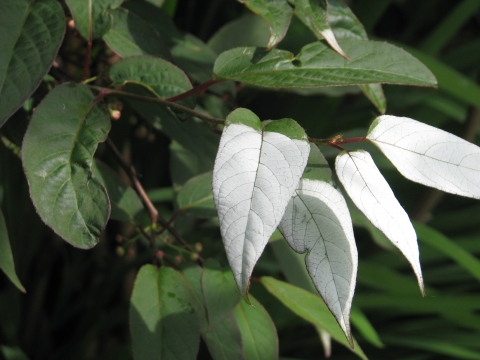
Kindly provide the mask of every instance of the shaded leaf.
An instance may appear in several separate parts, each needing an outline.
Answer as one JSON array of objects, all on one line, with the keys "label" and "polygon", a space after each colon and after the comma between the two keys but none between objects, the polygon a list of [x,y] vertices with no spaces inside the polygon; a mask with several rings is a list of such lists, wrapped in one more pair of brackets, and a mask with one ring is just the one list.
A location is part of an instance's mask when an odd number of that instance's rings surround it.
[{"label": "shaded leaf", "polygon": [[377,332],[363,312],[357,307],[353,307],[351,313],[351,322],[361,335],[370,343],[375,346],[380,348],[384,346]]},{"label": "shaded leaf", "polygon": [[340,0],[328,0],[328,21],[335,35],[338,39],[349,38],[354,38],[367,40],[368,36],[363,25],[362,24],[348,6]]},{"label": "shaded leaf", "polygon": [[289,284],[270,277],[262,277],[261,281],[268,291],[278,299],[288,308],[300,317],[313,324],[320,326],[330,333],[334,339],[350,349],[362,359],[367,358],[358,344],[354,339],[352,345],[348,342],[342,330],[333,316],[320,297],[309,292]]},{"label": "shaded leaf", "polygon": [[102,184],[106,189],[109,198],[111,203],[111,211],[110,218],[121,221],[134,221],[135,217],[143,208],[143,204],[135,191],[131,187],[126,185],[115,171],[96,158],[92,165],[92,170],[93,174]]},{"label": "shaded leaf", "polygon": [[378,229],[382,231],[387,237],[404,255],[410,263],[417,277],[422,294],[424,293],[424,288],[419,259],[419,254],[416,234],[406,212],[398,202],[388,184],[374,163],[369,153],[363,150],[349,151],[343,151],[337,156],[335,166],[338,177],[352,201]]},{"label": "shaded leaf", "polygon": [[403,175],[410,180],[454,194],[480,199],[480,151],[479,147],[445,131],[408,118],[385,115],[377,118],[369,128],[367,139],[374,143],[387,157]]},{"label": "shaded leaf", "polygon": [[46,96],[33,115],[23,142],[22,159],[26,175],[29,183],[31,198],[42,220],[59,235],[74,246],[82,248],[91,248],[97,243],[110,214],[110,203],[105,189],[91,173],[93,155],[99,143],[105,140],[110,128],[110,119],[105,108],[95,103],[93,93],[84,85],[68,83],[57,87]]},{"label": "shaded leaf", "polygon": [[62,41],[65,30],[65,22],[63,10],[59,3],[54,0],[38,0],[34,2],[27,0],[15,0],[2,3],[2,8],[0,12],[0,53],[0,126],[28,99],[40,83],[52,64]]},{"label": "shaded leaf", "polygon": [[14,285],[22,292],[26,292],[17,275],[15,269],[14,261],[13,256],[10,245],[7,228],[4,216],[0,208],[0,268],[7,276]]},{"label": "shaded leaf", "polygon": [[212,187],[212,173],[210,172],[193,177],[185,184],[179,192],[177,198],[177,202],[179,209],[178,211],[182,211],[186,213],[200,217],[213,217],[217,214],[213,198]]},{"label": "shaded leaf", "polygon": [[245,4],[250,10],[259,15],[268,23],[270,31],[270,36],[266,47],[269,48],[275,47],[284,37],[288,29],[293,12],[293,10],[285,0],[238,0]]},{"label": "shaded leaf", "polygon": [[310,156],[303,175],[287,207],[279,228],[285,238],[293,249],[300,253],[307,253],[305,260],[308,271],[316,288],[345,333],[350,342],[352,338],[349,319],[351,304],[354,292],[358,262],[358,256],[353,233],[353,228],[345,199],[333,181],[331,171],[326,160],[315,145],[311,144]]},{"label": "shaded leaf", "polygon": [[386,111],[386,107],[387,105],[385,96],[381,84],[364,84],[359,86],[360,88],[365,95],[376,107],[378,111],[383,115]]},{"label": "shaded leaf", "polygon": [[346,60],[324,45],[319,42],[306,45],[296,57],[290,52],[276,49],[269,51],[259,48],[246,47],[233,49],[225,52],[217,58],[214,69],[214,73],[217,79],[225,79],[239,81],[249,84],[265,87],[279,87],[283,88],[298,87],[311,87],[341,85],[355,85],[373,83],[385,83],[409,85],[430,86],[436,85],[436,80],[429,70],[415,58],[401,49],[386,43],[353,39],[343,39],[342,48],[349,54],[351,61]]},{"label": "shaded leaf", "polygon": [[239,108],[227,117],[215,163],[213,175],[213,192],[220,223],[221,234],[229,261],[239,288],[243,296],[247,295],[250,276],[256,263],[269,239],[279,224],[306,164],[310,148],[304,131],[294,120],[284,119],[270,122],[263,129],[259,118],[249,110]]},{"label": "shaded leaf", "polygon": [[109,31],[104,34],[103,38],[109,47],[122,57],[126,57],[138,55],[151,55],[169,60],[171,59],[171,54],[154,28],[152,27],[135,14],[125,9],[122,8],[111,11],[113,18],[113,24]]},{"label": "shaded leaf", "polygon": [[152,265],[145,265],[140,270],[136,278],[130,305],[130,327],[132,336],[133,352],[136,360],[148,360],[156,358],[177,360],[178,359],[196,359],[199,346],[199,323],[189,300],[189,295],[185,281],[179,273],[171,268],[162,268],[158,270]]},{"label": "shaded leaf", "polygon": [[278,359],[278,340],[275,326],[270,316],[263,306],[251,295],[249,296],[252,306],[243,301],[239,302],[235,309],[234,314],[241,333],[243,348],[245,359],[259,360]]}]

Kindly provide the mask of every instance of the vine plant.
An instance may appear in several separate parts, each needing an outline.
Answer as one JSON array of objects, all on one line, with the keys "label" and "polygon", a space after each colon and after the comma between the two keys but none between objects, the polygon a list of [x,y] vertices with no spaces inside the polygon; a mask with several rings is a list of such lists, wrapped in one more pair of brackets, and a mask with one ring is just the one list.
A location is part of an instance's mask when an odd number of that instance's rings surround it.
[{"label": "vine plant", "polygon": [[[249,292],[250,281],[254,279],[300,316],[317,325],[321,332],[352,348],[361,358],[365,356],[352,337],[349,321],[358,263],[351,219],[343,190],[336,185],[337,178],[354,204],[403,254],[411,264],[423,295],[424,290],[415,229],[367,151],[345,149],[343,144],[369,142],[377,146],[407,179],[451,193],[480,199],[480,149],[467,141],[412,119],[385,115],[386,103],[380,83],[436,87],[436,78],[420,61],[396,46],[368,39],[362,25],[346,5],[337,0],[247,0],[241,1],[269,26],[270,36],[263,46],[239,46],[215,39],[209,46],[189,34],[181,33],[162,10],[144,1],[101,0],[65,0],[68,9],[55,0],[5,0],[0,17],[2,48],[0,55],[0,125],[18,110],[47,76],[54,85],[34,111],[19,150],[5,131],[1,140],[20,155],[34,205],[42,220],[70,245],[87,250],[97,244],[110,218],[135,223],[140,235],[136,238],[149,243],[153,263],[140,268],[131,298],[130,321],[135,359],[196,357],[201,335],[214,359],[259,358],[278,358],[276,331],[265,309]],[[340,135],[325,139],[311,138],[294,119],[262,120],[247,108],[236,108],[223,118],[220,112],[198,106],[195,96],[208,92],[216,105],[222,98],[235,99],[235,85],[291,90],[301,89],[306,93],[330,86],[358,85],[380,113],[363,137],[344,138]],[[171,144],[198,154],[199,167],[207,172],[193,177],[188,174],[176,197],[176,213],[168,220],[159,215],[132,166],[108,137],[114,116],[111,107],[120,100],[175,141]],[[306,253],[306,267],[321,298],[281,281],[269,277],[251,278],[254,266],[277,228],[295,252]],[[204,260],[195,246],[186,242],[174,222],[182,211],[201,217],[217,217],[232,275],[210,259]],[[81,80],[68,79],[54,60],[62,41],[69,11],[77,31],[88,41]],[[304,46],[297,55],[279,48],[294,14],[319,40]],[[179,267],[160,250],[158,244],[167,232],[193,257],[190,266]],[[104,141],[130,179],[134,190],[122,183],[118,174],[93,157],[98,145]],[[93,45],[102,40],[122,59],[103,69],[90,69]],[[2,221],[2,269],[20,289],[24,289],[15,274],[5,226]],[[319,148],[338,148],[334,175]],[[150,216],[147,223],[138,216],[143,206]],[[208,154],[213,143],[215,160]],[[207,146],[202,140],[214,138]]]}]

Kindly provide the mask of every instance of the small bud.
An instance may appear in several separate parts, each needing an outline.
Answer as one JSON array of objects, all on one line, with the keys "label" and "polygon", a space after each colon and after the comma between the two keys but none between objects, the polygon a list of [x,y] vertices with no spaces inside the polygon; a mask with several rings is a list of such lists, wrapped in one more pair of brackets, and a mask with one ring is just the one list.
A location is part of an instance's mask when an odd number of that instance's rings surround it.
[{"label": "small bud", "polygon": [[164,259],[162,258],[166,255],[165,254],[162,250],[158,250],[155,255],[158,259]]},{"label": "small bud", "polygon": [[177,255],[175,258],[175,262],[178,264],[180,264],[182,261],[183,260],[181,255]]},{"label": "small bud", "polygon": [[201,243],[197,242],[194,246],[194,248],[197,252],[201,252],[203,249],[203,245]]},{"label": "small bud", "polygon": [[125,251],[123,247],[119,246],[118,245],[115,249],[116,254],[119,256],[123,256],[125,253]]},{"label": "small bud", "polygon": [[72,19],[68,21],[68,25],[67,25],[69,29],[75,29],[75,21]]},{"label": "small bud", "polygon": [[119,120],[121,116],[121,112],[118,110],[110,110],[110,115],[111,119],[115,121]]},{"label": "small bud", "polygon": [[156,138],[155,134],[151,133],[147,136],[147,141],[151,143],[153,143],[154,142]]},{"label": "small bud", "polygon": [[199,259],[199,255],[196,253],[192,253],[190,256],[190,260],[193,261],[197,261]]},{"label": "small bud", "polygon": [[119,234],[118,233],[115,237],[115,240],[119,243],[121,243],[123,240],[123,236]]}]

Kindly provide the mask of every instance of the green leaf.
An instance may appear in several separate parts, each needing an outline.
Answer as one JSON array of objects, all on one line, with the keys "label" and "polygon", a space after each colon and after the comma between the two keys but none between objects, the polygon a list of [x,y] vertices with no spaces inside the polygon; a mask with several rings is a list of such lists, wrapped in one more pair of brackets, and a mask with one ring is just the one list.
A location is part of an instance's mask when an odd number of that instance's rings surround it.
[{"label": "green leaf", "polygon": [[3,345],[0,345],[0,352],[2,353],[6,360],[26,360],[30,359],[28,357],[20,348],[16,347],[11,347]]},{"label": "green leaf", "polygon": [[217,213],[213,199],[212,186],[212,173],[210,172],[193,177],[185,184],[179,192],[177,197],[178,211],[181,211],[185,213],[199,217],[215,217]]},{"label": "green leaf", "polygon": [[15,268],[13,256],[10,245],[7,228],[4,216],[0,208],[0,267],[14,285],[21,291],[25,293],[25,289],[21,283],[16,273]]},{"label": "green leaf", "polygon": [[377,109],[381,114],[385,114],[387,105],[385,96],[381,84],[366,84],[362,85],[358,85],[367,98],[375,105]]},{"label": "green leaf", "polygon": [[56,0],[38,0],[34,2],[27,0],[8,0],[2,2],[0,14],[0,74],[0,126],[28,99],[40,83],[52,64],[62,41],[65,30],[65,20],[62,8]]},{"label": "green leaf", "polygon": [[124,183],[116,172],[108,166],[96,158],[92,165],[92,170],[93,174],[102,184],[106,189],[109,198],[111,203],[111,213],[110,218],[121,221],[128,221],[132,222],[135,220],[135,216],[143,209],[143,204],[135,191]]},{"label": "green leaf", "polygon": [[268,23],[270,30],[270,36],[268,41],[267,48],[275,47],[284,37],[288,29],[293,12],[292,8],[288,4],[285,0],[238,0],[245,4],[250,10],[259,15]]},{"label": "green leaf", "polygon": [[300,19],[313,33],[319,40],[325,39],[332,48],[340,55],[348,59],[348,57],[339,45],[335,36],[330,27],[328,20],[328,14],[327,12],[328,4],[327,0],[318,0],[314,1],[308,0],[289,0],[289,2],[295,6],[295,13]]},{"label": "green leaf", "polygon": [[427,226],[415,221],[414,225],[419,241],[426,244],[449,257],[459,264],[463,268],[471,273],[476,279],[480,281],[480,261],[473,255],[439,232]]},{"label": "green leaf", "polygon": [[234,314],[236,319],[242,336],[243,352],[246,359],[259,360],[278,359],[278,341],[276,329],[274,324],[268,313],[262,305],[250,294],[250,300],[253,306],[249,305],[241,300],[235,309]]},{"label": "green leaf", "polygon": [[[144,87],[157,97],[166,98],[172,97],[191,90],[192,86],[188,78],[183,71],[174,65],[167,61],[149,56],[134,56],[122,60],[114,64],[110,70],[109,75],[111,79],[116,85],[131,83],[140,85]],[[178,102],[191,108],[195,108],[195,100],[193,96]],[[142,106],[145,103],[141,102]]]},{"label": "green leaf", "polygon": [[122,57],[126,57],[138,55],[151,55],[169,60],[171,60],[171,55],[168,49],[164,44],[157,31],[135,14],[125,9],[121,8],[112,11],[113,20],[113,24],[109,31],[104,34],[103,37],[109,47]]},{"label": "green leaf", "polygon": [[345,5],[342,1],[336,0],[328,0],[328,21],[337,39],[350,38],[354,38],[368,40],[368,36],[363,25],[362,24],[348,6]]},{"label": "green leaf", "polygon": [[203,336],[211,355],[214,360],[244,360],[241,334],[237,322],[233,313],[231,313],[226,316],[214,327],[205,332]]},{"label": "green leaf", "polygon": [[[268,291],[278,299],[288,308],[300,317],[313,324],[320,326],[330,333],[334,339],[350,349],[350,345],[337,322],[320,297],[309,292],[289,284],[275,279],[271,277],[262,277],[261,281]],[[354,339],[354,345],[353,352],[363,359],[367,359],[357,342]]]},{"label": "green leaf", "polygon": [[384,346],[377,332],[363,312],[357,307],[352,307],[351,314],[350,313],[351,318],[351,322],[354,326],[365,339],[366,340],[373,345],[380,348]]},{"label": "green leaf", "polygon": [[110,11],[120,6],[122,1],[120,0],[65,0],[71,12],[74,19],[76,28],[83,37],[88,40],[101,38],[111,27],[113,22],[113,18]]},{"label": "green leaf", "polygon": [[110,129],[110,119],[105,108],[95,103],[94,94],[84,85],[68,83],[57,87],[46,96],[33,115],[23,142],[22,158],[26,175],[29,183],[31,198],[42,220],[59,235],[74,246],[82,248],[91,248],[97,243],[110,214],[110,203],[105,189],[91,173],[92,159],[98,143],[105,140]]},{"label": "green leaf", "polygon": [[136,360],[165,359],[180,360],[196,359],[199,346],[199,337],[200,333],[198,320],[190,301],[187,285],[181,274],[171,268],[162,268],[158,270],[152,265],[144,265],[140,270],[136,278],[130,305],[130,327],[132,336],[133,352]]},{"label": "green leaf", "polygon": [[344,39],[341,44],[345,52],[349,54],[351,61],[346,60],[321,43],[313,43],[304,47],[298,56],[294,57],[292,53],[280,50],[267,51],[263,49],[250,47],[233,49],[225,52],[218,57],[215,65],[214,72],[217,79],[225,79],[239,81],[256,86],[285,88],[296,87],[312,87],[342,85],[356,85],[372,83],[384,83],[425,86],[433,86],[437,84],[434,77],[426,67],[412,56],[401,49],[386,43],[353,39]]}]

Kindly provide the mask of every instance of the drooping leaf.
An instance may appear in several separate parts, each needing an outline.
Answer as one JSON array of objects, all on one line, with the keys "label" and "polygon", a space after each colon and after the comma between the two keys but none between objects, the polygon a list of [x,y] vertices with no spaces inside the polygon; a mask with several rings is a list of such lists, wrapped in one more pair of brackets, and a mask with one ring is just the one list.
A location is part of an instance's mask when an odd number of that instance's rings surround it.
[{"label": "drooping leaf", "polygon": [[357,307],[353,307],[351,313],[351,321],[353,325],[364,338],[370,343],[375,346],[380,348],[384,346],[377,332],[363,312]]},{"label": "drooping leaf", "polygon": [[234,314],[240,330],[242,338],[243,350],[245,359],[259,360],[278,359],[278,341],[276,329],[274,324],[268,313],[262,305],[250,294],[250,300],[253,306],[248,305],[245,301],[240,301],[235,309]]},{"label": "drooping leaf", "polygon": [[354,339],[351,345],[346,338],[342,330],[333,316],[320,297],[305,290],[284,282],[275,279],[270,277],[262,277],[261,281],[268,291],[278,299],[288,308],[300,317],[313,324],[320,326],[330,333],[334,339],[350,349],[362,359],[367,359],[361,348]]},{"label": "drooping leaf", "polygon": [[352,224],[347,205],[341,193],[333,182],[331,171],[326,160],[315,145],[311,144],[310,156],[303,175],[287,207],[279,228],[285,238],[293,249],[300,253],[308,252],[305,260],[307,268],[316,288],[339,323],[350,342],[352,338],[349,319],[351,304],[354,292],[358,262],[358,256],[355,243]]},{"label": "drooping leaf", "polygon": [[143,208],[142,202],[135,191],[131,187],[126,185],[115,171],[96,158],[92,165],[92,170],[93,174],[102,184],[106,189],[109,198],[111,203],[111,213],[110,218],[121,221],[134,221],[136,216]]},{"label": "drooping leaf", "polygon": [[222,237],[228,258],[238,286],[243,296],[247,295],[250,276],[256,263],[269,239],[279,224],[306,164],[310,148],[304,130],[292,119],[283,119],[268,123],[264,129],[257,115],[246,109],[237,109],[228,116],[222,135],[213,173],[213,194],[219,218]]},{"label": "drooping leaf", "polygon": [[86,39],[100,39],[111,27],[113,22],[113,18],[109,11],[118,8],[121,4],[122,0],[65,0],[71,12],[75,22],[75,25],[80,34]]},{"label": "drooping leaf", "polygon": [[65,22],[62,8],[56,0],[38,0],[34,2],[27,0],[9,0],[2,2],[0,16],[0,126],[28,99],[40,83],[52,64],[62,41],[65,30]]},{"label": "drooping leaf", "polygon": [[387,237],[404,255],[410,263],[416,275],[422,294],[425,293],[419,259],[419,254],[416,233],[405,211],[398,202],[388,184],[376,166],[369,153],[363,150],[349,151],[343,151],[337,156],[335,164],[337,175],[349,196],[355,204],[376,227],[384,233]]},{"label": "drooping leaf", "polygon": [[26,292],[17,275],[15,269],[14,261],[13,256],[10,245],[7,228],[4,216],[0,208],[0,268],[7,276],[14,285],[22,292]]},{"label": "drooping leaf", "polygon": [[132,337],[133,352],[136,360],[147,360],[156,358],[163,359],[195,359],[198,351],[200,334],[199,323],[190,301],[187,286],[181,274],[171,268],[156,269],[153,265],[145,265],[140,270],[136,278],[130,304],[130,326]]},{"label": "drooping leaf", "polygon": [[92,159],[98,143],[104,141],[110,129],[110,121],[106,108],[95,103],[94,95],[85,85],[68,83],[57,87],[46,96],[33,115],[23,142],[22,159],[26,175],[29,183],[32,200],[42,220],[64,239],[76,247],[91,248],[97,243],[110,214],[110,203],[105,189],[91,173]]},{"label": "drooping leaf", "polygon": [[319,42],[306,45],[296,57],[290,52],[276,49],[269,51],[259,48],[248,47],[232,49],[223,53],[217,58],[214,69],[216,79],[225,79],[239,81],[249,84],[265,87],[278,87],[282,88],[301,87],[313,87],[339,85],[356,85],[372,83],[386,83],[407,85],[432,86],[436,85],[436,80],[429,70],[420,62],[412,56],[401,49],[386,43],[353,39],[343,39],[342,47],[352,60],[346,60],[329,48]]},{"label": "drooping leaf", "polygon": [[410,180],[454,194],[480,199],[480,148],[475,145],[447,132],[408,118],[385,115],[377,118],[372,124],[368,132],[367,139],[374,143],[389,159],[400,172],[404,176]]},{"label": "drooping leaf", "polygon": [[365,95],[376,107],[381,114],[384,114],[386,111],[386,107],[387,105],[385,96],[382,87],[382,85],[378,84],[364,84],[359,86],[360,88]]},{"label": "drooping leaf", "polygon": [[348,55],[346,54],[338,43],[334,33],[330,27],[328,19],[328,4],[327,0],[318,0],[314,1],[308,0],[289,0],[290,3],[295,6],[295,13],[300,19],[314,34],[319,40],[325,39],[332,48],[340,55],[348,59]]},{"label": "drooping leaf", "polygon": [[284,37],[288,29],[293,12],[293,10],[285,0],[238,0],[243,3],[251,10],[265,19],[269,26],[270,30],[270,36],[266,47],[269,48],[275,47]]},{"label": "drooping leaf", "polygon": [[113,17],[113,24],[109,31],[104,34],[103,38],[109,47],[122,57],[126,57],[140,55],[151,55],[171,61],[171,54],[155,29],[148,24],[135,14],[123,8],[119,8],[110,12]]},{"label": "drooping leaf", "polygon": [[200,217],[213,217],[217,214],[214,201],[213,202],[212,185],[212,173],[210,172],[193,177],[185,184],[179,192],[177,198],[177,203],[180,211]]}]

